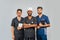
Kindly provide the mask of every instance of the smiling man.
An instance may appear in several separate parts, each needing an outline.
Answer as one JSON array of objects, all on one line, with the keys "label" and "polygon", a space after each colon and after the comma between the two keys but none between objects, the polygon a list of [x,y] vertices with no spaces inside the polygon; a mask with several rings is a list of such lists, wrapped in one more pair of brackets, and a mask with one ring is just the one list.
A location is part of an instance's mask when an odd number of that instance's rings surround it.
[{"label": "smiling man", "polygon": [[35,40],[35,27],[37,26],[36,22],[37,24],[36,19],[36,18],[32,16],[33,10],[32,12],[32,8],[28,8],[27,12],[28,16],[26,18],[25,16],[24,27],[24,32],[25,40]]}]

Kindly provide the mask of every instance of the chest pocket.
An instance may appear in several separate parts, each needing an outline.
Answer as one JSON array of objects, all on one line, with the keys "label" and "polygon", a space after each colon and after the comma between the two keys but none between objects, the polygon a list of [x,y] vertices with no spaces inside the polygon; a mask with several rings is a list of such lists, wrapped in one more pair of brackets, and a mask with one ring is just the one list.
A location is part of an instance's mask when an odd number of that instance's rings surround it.
[{"label": "chest pocket", "polygon": [[26,19],[25,23],[29,24],[33,24],[34,22],[34,20],[32,19],[30,20]]},{"label": "chest pocket", "polygon": [[34,24],[34,20],[32,18],[30,21],[30,24]]},{"label": "chest pocket", "polygon": [[45,19],[43,18],[42,17],[41,22],[44,26],[45,22]]}]

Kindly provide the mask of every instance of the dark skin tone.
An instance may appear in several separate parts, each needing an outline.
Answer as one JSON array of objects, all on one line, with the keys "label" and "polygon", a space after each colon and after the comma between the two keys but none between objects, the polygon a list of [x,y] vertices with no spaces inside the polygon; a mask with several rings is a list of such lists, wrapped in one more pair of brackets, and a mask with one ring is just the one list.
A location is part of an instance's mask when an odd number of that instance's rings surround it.
[{"label": "dark skin tone", "polygon": [[[28,24],[24,23],[24,28],[36,27],[38,25],[36,24]],[[31,20],[32,16],[32,11],[30,10],[27,11],[28,17],[28,19]]]},{"label": "dark skin tone", "polygon": [[[40,23],[39,22],[39,26],[37,26],[37,28],[46,27],[50,27],[50,24],[46,24],[44,25]],[[38,10],[37,8],[38,16],[41,17],[42,17],[42,13],[43,9],[39,8]]]}]

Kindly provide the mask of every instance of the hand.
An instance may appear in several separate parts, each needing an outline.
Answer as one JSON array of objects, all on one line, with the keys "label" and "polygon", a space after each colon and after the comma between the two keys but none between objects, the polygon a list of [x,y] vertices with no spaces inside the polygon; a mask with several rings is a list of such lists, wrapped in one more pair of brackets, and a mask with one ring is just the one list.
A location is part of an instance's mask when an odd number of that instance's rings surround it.
[{"label": "hand", "polygon": [[39,25],[40,27],[44,26],[44,25],[40,23]]},{"label": "hand", "polygon": [[41,26],[37,26],[38,30],[40,27]]},{"label": "hand", "polygon": [[15,36],[13,34],[12,36],[12,40],[15,40]]},{"label": "hand", "polygon": [[14,40],[16,39],[11,39]]},{"label": "hand", "polygon": [[18,30],[22,29],[22,27],[17,27]]}]

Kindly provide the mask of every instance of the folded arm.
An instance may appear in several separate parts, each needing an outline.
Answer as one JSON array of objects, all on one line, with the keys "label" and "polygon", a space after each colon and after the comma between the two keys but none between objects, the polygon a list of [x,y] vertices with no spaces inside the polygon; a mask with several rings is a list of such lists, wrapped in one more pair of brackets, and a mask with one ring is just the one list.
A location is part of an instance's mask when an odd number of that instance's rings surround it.
[{"label": "folded arm", "polygon": [[24,23],[24,28],[28,28],[35,27],[38,25],[36,24],[28,24]]}]

